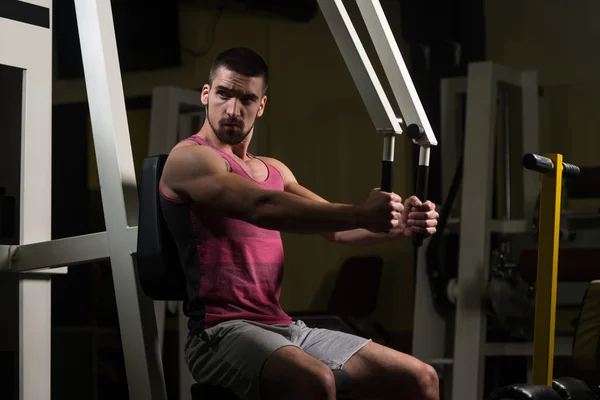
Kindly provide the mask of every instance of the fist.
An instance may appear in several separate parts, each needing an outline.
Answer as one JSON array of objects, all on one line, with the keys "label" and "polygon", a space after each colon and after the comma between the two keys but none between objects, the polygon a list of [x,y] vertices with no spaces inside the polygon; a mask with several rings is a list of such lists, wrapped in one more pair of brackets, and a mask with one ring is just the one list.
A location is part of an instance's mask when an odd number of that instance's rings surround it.
[{"label": "fist", "polygon": [[383,192],[379,189],[373,189],[361,208],[360,225],[365,228],[373,232],[387,232],[401,225],[404,208],[401,197],[394,193]]},{"label": "fist", "polygon": [[426,236],[430,236],[436,233],[436,228],[438,221],[439,215],[435,210],[435,204],[428,200],[423,203],[415,196],[412,196],[404,201],[404,209],[402,212],[402,222],[401,224],[404,228],[404,233],[406,236],[410,236],[414,233],[420,234]]}]

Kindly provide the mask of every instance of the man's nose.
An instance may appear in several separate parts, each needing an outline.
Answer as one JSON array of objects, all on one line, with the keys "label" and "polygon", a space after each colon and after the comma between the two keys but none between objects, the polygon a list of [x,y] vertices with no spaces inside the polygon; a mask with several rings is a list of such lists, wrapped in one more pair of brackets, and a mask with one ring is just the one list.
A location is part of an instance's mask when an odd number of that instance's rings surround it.
[{"label": "man's nose", "polygon": [[240,115],[240,103],[238,99],[236,98],[231,98],[228,104],[227,110],[227,114],[231,117],[236,117]]}]

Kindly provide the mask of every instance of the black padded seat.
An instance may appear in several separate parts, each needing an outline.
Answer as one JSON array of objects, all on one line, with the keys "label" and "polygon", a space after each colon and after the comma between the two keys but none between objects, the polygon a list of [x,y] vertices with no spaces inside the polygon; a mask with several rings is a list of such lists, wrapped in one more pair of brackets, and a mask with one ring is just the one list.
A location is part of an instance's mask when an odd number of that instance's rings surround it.
[{"label": "black padded seat", "polygon": [[162,154],[146,158],[142,164],[139,191],[139,207],[137,253],[138,278],[143,291],[149,297],[154,300],[186,300],[185,278],[174,239],[171,235],[161,210],[158,185],[168,155]]},{"label": "black padded seat", "polygon": [[[153,300],[186,300],[185,278],[175,243],[162,214],[160,204],[160,194],[158,186],[167,157],[164,153],[146,158],[143,162],[141,171],[139,193],[139,214],[137,252],[136,256],[139,282],[145,294]],[[239,400],[232,392],[218,387],[198,384],[194,384],[191,388],[192,400]],[[343,371],[335,371],[336,384],[339,395],[350,392],[350,380],[348,374]]]}]

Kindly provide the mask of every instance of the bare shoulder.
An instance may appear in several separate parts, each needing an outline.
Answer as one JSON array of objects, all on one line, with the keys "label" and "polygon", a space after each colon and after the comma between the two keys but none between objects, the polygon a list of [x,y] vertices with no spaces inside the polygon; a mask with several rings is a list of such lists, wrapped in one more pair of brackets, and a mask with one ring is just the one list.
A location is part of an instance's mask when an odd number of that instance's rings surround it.
[{"label": "bare shoulder", "polygon": [[199,178],[228,171],[228,163],[219,155],[217,151],[207,146],[199,145],[192,142],[183,142],[175,146],[168,155],[163,171],[160,183],[162,189],[166,194],[175,195],[182,195],[181,191],[191,182]]},{"label": "bare shoulder", "polygon": [[278,170],[282,176],[285,183],[289,183],[296,182],[296,179],[291,170],[282,162],[274,158],[270,157],[260,156],[256,156],[260,159]]},{"label": "bare shoulder", "polygon": [[172,149],[168,156],[164,169],[163,175],[168,174],[182,174],[186,175],[208,170],[227,170],[227,164],[224,158],[222,158],[216,150],[208,146],[200,145],[190,142],[186,143],[181,143]]}]

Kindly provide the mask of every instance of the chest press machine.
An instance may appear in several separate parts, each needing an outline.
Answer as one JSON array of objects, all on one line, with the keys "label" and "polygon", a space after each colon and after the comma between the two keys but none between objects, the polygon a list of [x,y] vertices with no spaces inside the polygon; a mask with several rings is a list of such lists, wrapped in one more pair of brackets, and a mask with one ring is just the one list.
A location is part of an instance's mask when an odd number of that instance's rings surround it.
[{"label": "chest press machine", "polygon": [[[0,9],[0,64],[14,70],[16,79],[5,79],[1,88],[4,99],[11,99],[14,110],[7,115],[3,141],[14,145],[3,147],[1,175],[9,191],[16,196],[18,210],[17,241],[0,245],[0,263],[4,301],[5,317],[19,315],[12,328],[19,333],[6,346],[19,355],[14,369],[19,371],[19,398],[26,400],[50,399],[51,273],[66,273],[64,266],[74,267],[88,262],[109,259],[113,278],[130,399],[167,399],[153,303],[153,299],[182,298],[182,277],[171,269],[176,266],[168,236],[162,228],[152,185],[159,176],[163,155],[146,159],[142,173],[142,187],[138,195],[110,0],[74,0],[79,33],[106,228],[105,232],[54,240],[50,236],[51,210],[48,198],[51,190],[52,20],[52,0],[21,1],[3,0]],[[319,4],[378,132],[383,135],[382,189],[392,191],[395,136],[401,134],[404,122],[409,136],[420,148],[417,196],[426,198],[429,149],[437,143],[383,11],[377,0],[357,2],[405,120],[396,117],[341,0],[318,0]],[[162,276],[152,275],[158,272],[164,274],[161,288],[153,287],[151,282]],[[340,392],[346,388],[343,375],[338,381]],[[412,240],[419,247],[422,238],[416,237]]]}]

